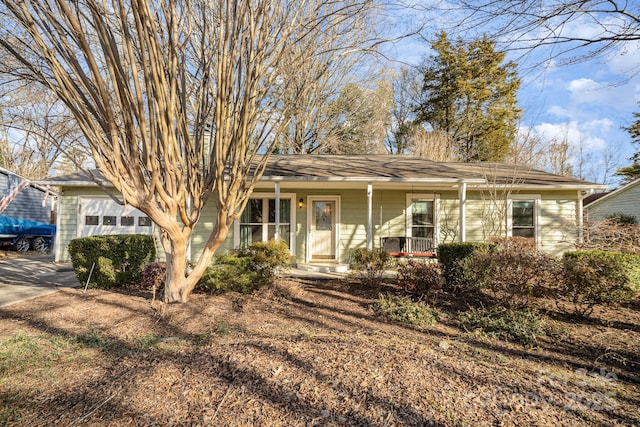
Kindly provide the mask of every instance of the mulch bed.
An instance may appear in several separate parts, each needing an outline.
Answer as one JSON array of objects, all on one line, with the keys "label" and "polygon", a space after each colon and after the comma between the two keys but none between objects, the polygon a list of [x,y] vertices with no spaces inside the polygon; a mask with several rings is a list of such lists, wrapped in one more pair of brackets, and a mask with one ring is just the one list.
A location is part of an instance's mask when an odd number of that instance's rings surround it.
[{"label": "mulch bed", "polygon": [[[0,425],[129,426],[234,426],[257,425],[281,426],[346,425],[352,426],[563,425],[640,425],[640,311],[637,306],[615,309],[598,308],[590,320],[550,311],[560,335],[543,339],[531,348],[501,341],[460,327],[455,310],[447,310],[438,324],[422,327],[391,323],[375,316],[370,306],[380,292],[400,292],[392,283],[371,287],[347,280],[282,279],[275,285],[252,294],[193,295],[187,304],[165,306],[151,300],[150,294],[134,288],[116,291],[69,289],[0,309]],[[16,349],[30,349],[17,357]]]}]

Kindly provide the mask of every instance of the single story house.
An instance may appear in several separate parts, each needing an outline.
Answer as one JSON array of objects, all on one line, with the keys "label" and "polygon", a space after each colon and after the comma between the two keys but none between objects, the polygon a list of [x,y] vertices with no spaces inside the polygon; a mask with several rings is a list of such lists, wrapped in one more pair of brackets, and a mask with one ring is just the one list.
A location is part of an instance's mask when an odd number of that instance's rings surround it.
[{"label": "single story house", "polygon": [[[540,249],[556,254],[572,248],[577,240],[582,219],[582,198],[603,186],[568,177],[554,175],[527,167],[495,163],[475,163],[435,162],[420,157],[399,155],[273,155],[241,218],[235,223],[220,251],[230,250],[257,241],[264,241],[277,236],[285,240],[297,265],[304,268],[340,268],[347,264],[351,249],[380,247],[387,237],[428,239],[430,246],[452,241],[481,241],[493,236],[523,236],[533,238]],[[61,196],[58,218],[58,241],[56,261],[69,260],[67,246],[71,239],[94,234],[129,233],[152,233],[152,225],[144,214],[132,208],[115,204],[87,175],[75,174],[48,179],[46,183],[59,186]],[[204,211],[192,238],[190,249],[194,257],[198,256],[213,226],[215,212],[213,207]]]},{"label": "single story house", "polygon": [[52,213],[55,213],[55,203],[57,194],[46,187],[32,182],[23,177],[4,168],[0,167],[0,215],[13,218],[34,221],[49,224],[52,222]]},{"label": "single story house", "polygon": [[[604,219],[608,216],[621,213],[627,215],[635,217],[640,222],[640,179],[637,179],[617,189],[602,195],[589,202],[584,205],[584,210],[587,220],[592,221],[596,221]],[[599,196],[599,193],[594,194]]]}]

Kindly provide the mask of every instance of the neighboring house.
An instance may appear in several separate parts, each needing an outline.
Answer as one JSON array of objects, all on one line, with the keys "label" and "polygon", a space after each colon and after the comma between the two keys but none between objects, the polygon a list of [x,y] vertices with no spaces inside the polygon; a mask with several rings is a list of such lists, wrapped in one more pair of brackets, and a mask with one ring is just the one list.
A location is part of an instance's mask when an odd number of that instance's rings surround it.
[{"label": "neighboring house", "polygon": [[[440,163],[413,156],[385,155],[332,156],[328,155],[285,155],[271,157],[264,174],[242,216],[234,225],[220,251],[230,250],[252,242],[268,240],[277,234],[286,241],[297,264],[304,267],[319,265],[339,266],[347,264],[351,249],[380,247],[383,237],[422,237],[431,239],[434,246],[445,241],[482,241],[493,235],[524,236],[534,239],[540,249],[557,254],[574,247],[582,217],[582,200],[587,194],[605,187],[580,180],[550,174],[525,167],[491,163]],[[117,205],[86,175],[77,174],[48,179],[47,183],[61,188],[58,221],[59,245],[56,251],[56,260],[68,260],[67,246],[72,238],[95,234],[150,232],[151,225],[145,215],[131,208]],[[214,206],[204,211],[191,241],[191,251],[194,257],[198,256],[215,221]]]},{"label": "neighboring house", "polygon": [[13,218],[35,221],[50,224],[52,219],[52,213],[54,210],[56,194],[45,187],[34,183],[6,169],[0,167],[0,215]]},{"label": "neighboring house", "polygon": [[[590,201],[586,202],[584,206],[585,218],[590,221],[596,221],[604,219],[608,216],[620,213],[634,217],[640,222],[640,178],[633,181],[613,191],[607,193]],[[598,196],[599,192],[593,195]]]}]

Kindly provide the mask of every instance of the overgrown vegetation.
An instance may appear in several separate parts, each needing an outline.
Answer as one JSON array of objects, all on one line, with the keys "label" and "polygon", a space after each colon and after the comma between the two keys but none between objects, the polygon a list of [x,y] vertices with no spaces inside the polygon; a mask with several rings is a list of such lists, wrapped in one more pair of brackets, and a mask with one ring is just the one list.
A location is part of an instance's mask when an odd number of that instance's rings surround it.
[{"label": "overgrown vegetation", "polygon": [[425,325],[432,324],[438,321],[440,317],[439,312],[435,309],[430,307],[421,301],[415,302],[408,297],[389,294],[380,294],[379,297],[372,306],[372,310],[378,315],[390,320],[405,323],[417,325]]},{"label": "overgrown vegetation", "polygon": [[413,260],[410,260],[399,265],[397,273],[398,284],[403,287],[405,291],[414,294],[421,295],[430,293],[441,288],[443,282],[441,265],[434,263],[430,263]]},{"label": "overgrown vegetation", "polygon": [[563,267],[564,277],[559,290],[559,295],[572,303],[576,314],[589,315],[596,304],[614,305],[629,302],[635,297],[640,290],[640,256],[632,254],[599,250],[588,250],[586,251],[574,251],[565,253],[563,259]]},{"label": "overgrown vegetation", "polygon": [[80,283],[85,284],[90,275],[89,288],[107,289],[131,282],[139,282],[142,278],[143,269],[146,264],[155,259],[156,252],[153,237],[145,235],[109,235],[107,236],[95,236],[73,239],[69,244],[68,249],[74,270]]},{"label": "overgrown vegetation", "polygon": [[598,221],[586,222],[583,227],[583,241],[577,248],[587,250],[604,250],[640,254],[640,225],[635,222],[636,218],[623,214],[614,214],[604,220]]},{"label": "overgrown vegetation", "polygon": [[392,262],[392,258],[387,252],[380,248],[369,250],[365,248],[359,248],[352,251],[349,258],[349,268],[357,275],[359,279],[368,284],[372,284],[381,279],[386,269],[390,267]]},{"label": "overgrown vegetation", "polygon": [[520,343],[524,345],[531,345],[535,343],[538,338],[546,334],[546,327],[547,323],[544,316],[535,310],[531,309],[526,309],[514,310],[503,307],[496,307],[491,309],[479,308],[480,309],[473,308],[461,314],[460,319],[463,326],[468,330],[473,330],[478,329],[489,335],[502,339]]},{"label": "overgrown vegetation", "polygon": [[491,241],[496,245],[492,251],[476,251],[462,260],[460,265],[467,288],[471,287],[488,291],[500,306],[514,308],[519,308],[532,305],[536,296],[542,295],[549,289],[556,286],[561,277],[561,264],[559,260],[538,250],[533,240],[521,237],[495,239]]}]

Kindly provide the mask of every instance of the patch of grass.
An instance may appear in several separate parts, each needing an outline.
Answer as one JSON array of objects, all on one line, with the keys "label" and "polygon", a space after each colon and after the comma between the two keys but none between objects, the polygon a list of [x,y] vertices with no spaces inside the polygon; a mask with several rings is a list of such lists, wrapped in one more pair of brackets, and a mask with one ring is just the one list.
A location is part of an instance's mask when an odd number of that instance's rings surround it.
[{"label": "patch of grass", "polygon": [[532,309],[515,310],[499,307],[491,309],[472,309],[462,314],[460,319],[464,327],[469,330],[479,329],[488,334],[497,338],[520,343],[524,345],[533,345],[539,337],[546,335],[547,322],[544,316]]},{"label": "patch of grass", "polygon": [[389,294],[386,295],[380,294],[379,297],[372,306],[373,311],[378,315],[390,320],[409,324],[420,325],[432,324],[438,321],[441,313],[422,302],[414,302],[409,297],[397,296]]},{"label": "patch of grass", "polygon": [[138,340],[138,344],[141,349],[144,350],[149,349],[155,346],[160,342],[160,338],[156,337],[155,335],[149,334],[142,337]]},{"label": "patch of grass", "polygon": [[105,351],[111,348],[111,342],[108,337],[104,336],[102,332],[96,329],[92,329],[88,331],[78,335],[74,338],[74,342],[83,346],[100,350]]},{"label": "patch of grass", "polygon": [[14,337],[0,342],[0,376],[11,375],[26,372],[32,372],[50,368],[56,360],[60,359],[64,354],[70,352],[71,347],[70,343],[67,339],[57,336],[47,336],[43,334],[35,336],[28,335],[23,333],[19,333]]}]

